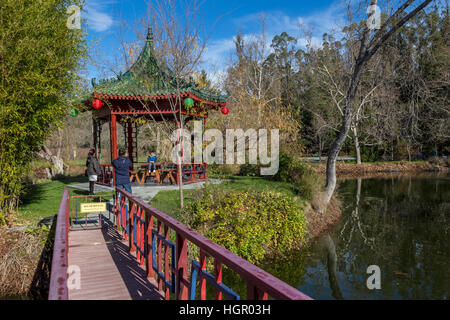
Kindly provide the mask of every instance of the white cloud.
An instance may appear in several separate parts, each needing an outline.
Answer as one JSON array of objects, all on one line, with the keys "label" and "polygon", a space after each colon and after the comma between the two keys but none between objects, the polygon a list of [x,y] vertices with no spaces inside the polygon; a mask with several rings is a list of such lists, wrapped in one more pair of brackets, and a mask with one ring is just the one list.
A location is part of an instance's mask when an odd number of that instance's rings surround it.
[{"label": "white cloud", "polygon": [[[236,33],[241,32],[245,41],[257,35],[260,31],[261,27],[260,23],[261,15],[265,16],[265,24],[267,39],[267,53],[271,50],[270,45],[274,36],[286,31],[290,35],[299,38],[298,46],[304,48],[308,43],[307,39],[302,37],[303,33],[301,26],[311,32],[310,44],[319,48],[322,43],[322,36],[324,33],[339,32],[344,24],[344,14],[342,8],[337,4],[333,4],[325,10],[314,12],[310,14],[293,17],[279,11],[253,13],[232,20]],[[211,41],[203,57],[202,66],[206,70],[213,81],[217,81],[224,71],[230,59],[229,58],[235,47],[234,41],[235,37],[230,38],[220,39]]]},{"label": "white cloud", "polygon": [[295,16],[290,15],[280,11],[274,11],[253,13],[233,20],[236,30],[245,33],[249,30],[253,30],[260,25],[261,16],[264,16],[266,29],[266,32],[270,35],[280,34],[282,32],[286,32],[293,36],[302,36],[300,25],[311,30],[314,36],[321,38],[323,33],[338,30],[344,25],[344,13],[342,5],[338,2],[337,2],[330,5],[327,9],[310,13],[306,15],[302,14]]},{"label": "white cloud", "polygon": [[213,64],[216,62],[223,60],[233,50],[235,46],[234,41],[234,37],[229,39],[213,40],[210,45],[208,45],[204,53],[203,57],[203,61],[209,64]]},{"label": "white cloud", "polygon": [[233,37],[229,39],[225,39],[213,40],[206,48],[202,58],[201,67],[207,71],[208,77],[212,80],[213,84],[217,84],[223,76],[225,72],[226,66],[228,63],[230,55],[233,50],[235,46]]},{"label": "white cloud", "polygon": [[87,15],[87,21],[88,27],[98,32],[103,32],[109,29],[114,23],[112,16],[104,11],[104,3],[102,4],[98,2],[91,0],[85,7]]}]

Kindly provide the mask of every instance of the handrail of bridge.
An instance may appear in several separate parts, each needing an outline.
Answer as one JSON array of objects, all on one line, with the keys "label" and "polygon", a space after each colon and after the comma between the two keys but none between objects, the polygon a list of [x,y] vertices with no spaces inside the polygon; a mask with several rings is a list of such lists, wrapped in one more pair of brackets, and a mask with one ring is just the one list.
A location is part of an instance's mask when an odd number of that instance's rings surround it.
[{"label": "handrail of bridge", "polygon": [[[222,299],[222,294],[237,299],[241,298],[222,283],[222,263],[241,276],[247,283],[247,300],[266,300],[270,297],[282,300],[310,300],[310,297],[216,243],[208,239],[175,219],[160,211],[122,189],[116,188],[116,224],[122,227],[126,240],[128,235],[130,252],[136,251],[136,257],[141,265],[145,262],[148,276],[153,276],[155,270],[159,279],[159,291],[164,285],[166,290],[166,299],[169,299],[169,288],[176,294],[176,298],[182,300],[188,299],[188,287],[190,290],[189,295],[191,299],[195,299],[196,282],[197,274],[200,279],[201,299],[206,299],[206,280],[214,286],[216,299]],[[200,249],[200,263],[193,261],[192,267],[191,282],[188,278],[188,250],[187,245],[188,241]],[[215,276],[206,271],[206,256],[214,258]],[[169,267],[168,246],[176,247],[176,257],[172,257],[172,266]],[[169,241],[169,228],[175,232],[176,238],[176,245]],[[173,282],[174,278],[169,275],[171,268],[175,273],[176,287]],[[165,266],[162,267],[162,254],[164,254]],[[154,226],[154,217],[158,222],[155,231]],[[162,245],[163,241],[166,249],[162,253]],[[158,254],[158,261],[156,264],[156,254]],[[158,240],[154,237],[157,232]]]},{"label": "handrail of bridge", "polygon": [[69,189],[65,188],[57,216],[54,240],[54,244],[50,280],[48,300],[68,300],[67,274],[68,266],[68,237],[69,223],[68,218],[69,208],[68,204],[69,198]]}]

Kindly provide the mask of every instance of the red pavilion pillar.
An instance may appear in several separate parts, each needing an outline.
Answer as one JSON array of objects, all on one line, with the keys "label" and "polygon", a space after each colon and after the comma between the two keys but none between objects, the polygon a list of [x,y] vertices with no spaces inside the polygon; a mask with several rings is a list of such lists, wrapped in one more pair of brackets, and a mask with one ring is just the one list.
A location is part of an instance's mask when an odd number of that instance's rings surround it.
[{"label": "red pavilion pillar", "polygon": [[117,139],[117,117],[115,114],[111,114],[111,160],[114,160],[118,158]]},{"label": "red pavilion pillar", "polygon": [[[111,162],[116,159],[118,158],[117,141],[117,119],[115,114],[111,114],[110,123],[111,143]],[[114,181],[114,185],[116,185],[115,172],[114,168],[113,170]]]}]

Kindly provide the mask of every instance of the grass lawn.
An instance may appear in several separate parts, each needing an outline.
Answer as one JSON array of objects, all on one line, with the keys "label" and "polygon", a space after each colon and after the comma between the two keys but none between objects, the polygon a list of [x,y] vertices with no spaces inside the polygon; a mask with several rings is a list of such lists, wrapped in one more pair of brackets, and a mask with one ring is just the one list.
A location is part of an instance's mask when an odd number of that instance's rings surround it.
[{"label": "grass lawn", "polygon": [[[61,179],[46,182],[33,185],[31,188],[25,191],[20,200],[19,208],[19,212],[17,219],[19,223],[31,224],[35,224],[44,218],[53,216],[57,214],[64,190],[67,185],[87,182],[87,178],[83,176],[67,176]],[[76,190],[71,190],[71,195],[83,195],[89,193]]]},{"label": "grass lawn", "polygon": [[[230,176],[219,186],[225,190],[246,191],[252,190],[265,191],[274,191],[282,193],[293,198],[300,203],[304,202],[297,196],[293,190],[291,184],[282,182],[266,180],[266,179],[259,177],[252,177]],[[176,219],[178,219],[180,214],[179,203],[179,190],[172,190],[170,191],[164,191],[160,192],[150,201],[150,205],[165,213],[170,215]],[[193,195],[198,190],[184,190],[184,199],[185,203],[193,200]]]}]

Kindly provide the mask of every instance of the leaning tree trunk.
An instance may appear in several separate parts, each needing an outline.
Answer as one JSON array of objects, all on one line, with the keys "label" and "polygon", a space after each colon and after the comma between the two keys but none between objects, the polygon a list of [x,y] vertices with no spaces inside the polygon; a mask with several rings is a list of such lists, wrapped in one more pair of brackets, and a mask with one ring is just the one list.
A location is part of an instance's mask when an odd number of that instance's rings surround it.
[{"label": "leaning tree trunk", "polygon": [[324,192],[324,198],[321,202],[322,206],[321,211],[323,212],[328,205],[334,192],[336,185],[336,161],[350,129],[351,128],[353,112],[353,102],[361,77],[362,71],[369,58],[366,56],[368,41],[368,32],[366,31],[363,36],[360,47],[360,51],[353,72],[350,85],[347,92],[344,105],[342,126],[335,141],[332,145],[329,152],[327,164],[326,180],[326,184]]},{"label": "leaning tree trunk", "polygon": [[336,163],[338,155],[341,150],[350,129],[352,118],[352,112],[353,100],[355,93],[357,85],[359,82],[360,74],[356,72],[356,76],[352,80],[352,85],[350,88],[346,99],[342,126],[335,141],[334,142],[331,147],[328,155],[326,177],[326,183],[324,195],[324,204],[324,210],[330,201],[335,189],[337,180],[336,177]]}]

